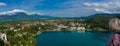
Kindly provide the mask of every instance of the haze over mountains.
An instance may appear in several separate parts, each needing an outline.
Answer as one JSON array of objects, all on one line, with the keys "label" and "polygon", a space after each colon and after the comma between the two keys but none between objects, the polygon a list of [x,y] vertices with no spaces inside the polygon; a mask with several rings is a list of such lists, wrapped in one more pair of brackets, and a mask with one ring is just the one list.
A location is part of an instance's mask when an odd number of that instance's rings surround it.
[{"label": "haze over mountains", "polygon": [[5,12],[1,12],[0,15],[0,20],[4,21],[5,20],[23,20],[30,19],[34,19],[47,18],[53,18],[50,16],[44,15],[40,13],[34,12],[30,12],[22,10],[16,9],[14,10]]},{"label": "haze over mountains", "polygon": [[113,14],[101,13],[92,15],[85,17],[55,17],[47,15],[41,14],[42,13],[32,12],[25,11],[23,10],[16,9],[12,11],[2,12],[0,14],[0,21],[4,21],[15,20],[23,20],[36,19],[42,19],[47,18],[45,19],[58,18],[86,18],[87,19],[92,18],[98,16],[106,16],[111,17],[116,16],[120,16],[120,14]]}]

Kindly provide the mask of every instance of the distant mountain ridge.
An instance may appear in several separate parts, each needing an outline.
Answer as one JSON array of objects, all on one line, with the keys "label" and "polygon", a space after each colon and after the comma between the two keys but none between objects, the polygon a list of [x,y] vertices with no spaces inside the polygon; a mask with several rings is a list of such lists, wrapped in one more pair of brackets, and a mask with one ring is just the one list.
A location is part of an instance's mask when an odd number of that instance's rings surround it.
[{"label": "distant mountain ridge", "polygon": [[4,20],[2,21],[7,20],[23,20],[30,19],[34,19],[47,18],[53,18],[53,17],[45,15],[33,14],[29,15],[23,12],[18,12],[14,14],[6,14],[0,15],[0,20]]},{"label": "distant mountain ridge", "polygon": [[120,14],[118,13],[114,14],[102,13],[96,13],[98,14],[94,14],[86,17],[81,17],[85,19],[90,19],[96,17],[102,16],[111,17],[115,17],[119,16],[120,18]]},{"label": "distant mountain ridge", "polygon": [[98,13],[100,14],[96,14],[88,16],[89,17],[101,16],[108,16],[112,17],[116,16],[120,16],[120,14],[118,13],[114,14],[102,13]]},{"label": "distant mountain ridge", "polygon": [[9,20],[7,21],[12,20],[23,20],[36,19],[44,19],[42,18],[50,19],[54,19],[52,18],[57,19],[62,19],[66,18],[67,19],[72,19],[70,18],[75,19],[80,19],[80,18],[84,19],[88,19],[99,16],[108,16],[109,17],[120,16],[120,14],[113,14],[101,13],[92,15],[85,17],[55,17],[46,15],[34,14],[28,14],[24,12],[15,12],[11,14],[0,14],[0,21],[5,21]]}]

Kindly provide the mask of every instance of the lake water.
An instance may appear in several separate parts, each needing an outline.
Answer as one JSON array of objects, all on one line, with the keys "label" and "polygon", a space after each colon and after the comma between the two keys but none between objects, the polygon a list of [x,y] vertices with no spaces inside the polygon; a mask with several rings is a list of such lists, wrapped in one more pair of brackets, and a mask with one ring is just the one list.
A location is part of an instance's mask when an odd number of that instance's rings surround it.
[{"label": "lake water", "polygon": [[112,34],[110,33],[96,32],[45,32],[41,34],[36,36],[37,42],[37,46],[107,46],[108,43],[111,39]]}]

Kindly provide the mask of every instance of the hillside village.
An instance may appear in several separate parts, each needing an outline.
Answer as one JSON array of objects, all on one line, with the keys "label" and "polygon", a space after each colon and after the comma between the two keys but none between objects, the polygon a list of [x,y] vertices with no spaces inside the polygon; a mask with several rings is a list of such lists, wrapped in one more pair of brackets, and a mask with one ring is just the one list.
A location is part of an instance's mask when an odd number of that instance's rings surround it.
[{"label": "hillside village", "polygon": [[[42,32],[57,31],[75,31],[79,32],[94,31],[92,30],[99,31],[108,31],[109,29],[108,23],[111,18],[115,18],[114,17],[98,16],[96,17],[91,18],[93,19],[86,19],[88,20],[82,19],[42,19],[38,20],[40,19],[36,20],[25,20],[15,21],[11,21],[1,22],[0,25],[0,33],[5,34],[6,34],[7,40],[6,44],[7,43],[8,43],[13,46],[36,46],[36,39],[34,37],[42,33]],[[4,39],[3,41],[5,41]],[[105,18],[107,19],[104,19]]]},{"label": "hillside village", "polygon": [[85,32],[85,30],[89,30],[86,28],[89,28],[89,25],[83,21],[68,21],[64,20],[66,21],[62,20],[46,20],[42,21],[25,21],[19,22],[13,23],[15,22],[7,23],[2,23],[0,26],[0,30],[1,32],[5,32],[7,36],[8,41],[11,45],[18,46],[18,45],[23,46],[30,46],[28,45],[35,46],[36,44],[35,45],[36,41],[34,38],[34,37],[42,32],[51,31],[76,31]]}]

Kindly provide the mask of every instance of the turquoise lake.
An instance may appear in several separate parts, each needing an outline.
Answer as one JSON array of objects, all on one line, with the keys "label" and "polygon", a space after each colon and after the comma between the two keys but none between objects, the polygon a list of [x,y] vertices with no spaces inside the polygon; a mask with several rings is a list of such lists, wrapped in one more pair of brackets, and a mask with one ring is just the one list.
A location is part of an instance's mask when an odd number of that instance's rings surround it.
[{"label": "turquoise lake", "polygon": [[111,40],[112,34],[112,33],[98,32],[45,32],[41,34],[36,36],[37,42],[37,46],[107,46],[109,41]]}]

